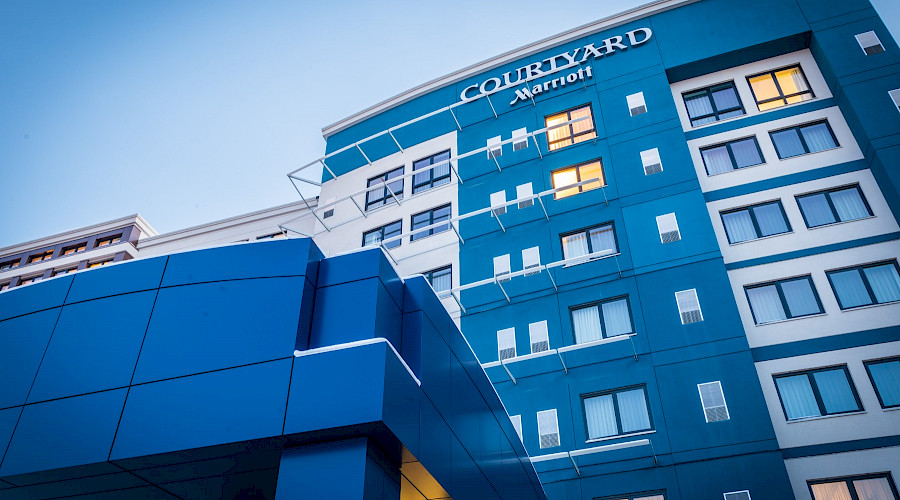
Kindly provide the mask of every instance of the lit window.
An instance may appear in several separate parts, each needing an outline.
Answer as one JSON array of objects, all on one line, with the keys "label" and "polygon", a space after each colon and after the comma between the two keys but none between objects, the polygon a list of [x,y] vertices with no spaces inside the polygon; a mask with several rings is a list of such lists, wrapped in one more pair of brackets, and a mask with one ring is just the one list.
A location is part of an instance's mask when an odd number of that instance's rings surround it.
[{"label": "lit window", "polygon": [[898,500],[897,491],[889,473],[848,477],[836,479],[825,479],[808,482],[814,500]]},{"label": "lit window", "polygon": [[720,213],[729,243],[733,244],[779,234],[791,232],[790,226],[780,200]]},{"label": "lit window", "polygon": [[18,267],[20,264],[20,259],[16,259],[16,260],[7,261],[7,262],[0,263],[0,271],[5,271],[14,268]]},{"label": "lit window", "polygon": [[119,235],[115,235],[103,238],[97,239],[97,240],[94,246],[95,248],[100,247],[111,245],[117,243],[121,241],[122,234],[117,234]]},{"label": "lit window", "polygon": [[[449,204],[416,214],[412,215],[412,231],[430,226],[436,224],[449,221],[451,214],[451,207]],[[411,241],[413,241],[435,234],[449,230],[449,223],[425,229],[411,234]]]},{"label": "lit window", "polygon": [[885,51],[884,47],[880,40],[874,31],[869,31],[855,35],[857,41],[864,52],[866,56],[881,53]]},{"label": "lit window", "polygon": [[627,298],[621,297],[615,299],[599,302],[570,309],[575,340],[575,344],[580,344],[617,336],[630,334],[634,333],[629,304]]},{"label": "lit window", "polygon": [[693,91],[683,94],[684,102],[693,127],[721,120],[743,115],[745,113],[740,99],[733,82],[728,82],[721,84]]},{"label": "lit window", "polygon": [[516,358],[516,347],[515,328],[508,328],[497,331],[498,351],[498,358],[501,362],[507,359]]},{"label": "lit window", "polygon": [[[551,129],[547,131],[548,146],[551,151],[597,137],[590,104],[545,117],[545,128]],[[576,119],[583,119],[574,123],[556,126]]]},{"label": "lit window", "polygon": [[446,266],[423,273],[425,277],[431,285],[434,290],[439,293],[449,291],[452,287],[452,270],[451,266]]},{"label": "lit window", "polygon": [[700,150],[701,155],[708,175],[716,175],[764,163],[764,158],[755,136],[736,140],[723,144],[707,147]]},{"label": "lit window", "polygon": [[286,238],[286,233],[282,232],[275,232],[277,233],[273,233],[257,237],[256,236],[256,240],[275,239],[276,239]]},{"label": "lit window", "polygon": [[29,284],[40,281],[41,280],[43,276],[42,274],[37,274],[39,275],[35,275],[27,277],[23,277],[19,279],[19,282],[17,286],[21,286]]},{"label": "lit window", "polygon": [[796,198],[807,227],[812,228],[840,222],[856,220],[872,216],[871,210],[866,200],[858,186],[848,186],[797,196]]},{"label": "lit window", "polygon": [[113,262],[112,258],[104,260],[95,262],[87,264],[87,269],[91,269],[93,268],[100,267]]},{"label": "lit window", "polygon": [[661,242],[664,244],[671,243],[681,240],[680,230],[677,221],[676,215],[674,213],[670,213],[655,217]]},{"label": "lit window", "polygon": [[380,186],[366,192],[366,201],[365,210],[369,210],[383,206],[394,202],[394,196],[399,200],[403,198],[403,178],[392,182],[385,182],[392,179],[396,179],[403,176],[404,169],[402,166],[373,178],[367,180],[367,187]]},{"label": "lit window", "polygon": [[815,98],[800,66],[794,66],[747,77],[759,110],[763,111],[809,100]]},{"label": "lit window", "polygon": [[[398,220],[384,226],[365,232],[363,236],[362,246],[379,245],[385,240],[398,236],[402,233],[402,220]],[[401,246],[402,238],[398,238],[384,244],[384,247],[389,249]]]},{"label": "lit window", "polygon": [[432,168],[413,175],[413,195],[450,182],[450,151],[448,150],[413,162],[413,171],[419,171],[437,165]]},{"label": "lit window", "polygon": [[679,312],[682,324],[689,324],[703,321],[703,317],[696,289],[680,291],[675,293],[676,302]]},{"label": "lit window", "polygon": [[841,309],[847,309],[875,304],[881,304],[900,301],[900,279],[896,261],[891,261],[825,272],[838,299]]},{"label": "lit window", "polygon": [[77,270],[77,266],[73,267],[72,267],[64,269],[58,269],[53,271],[52,276],[56,276],[63,275],[76,272]]},{"label": "lit window", "polygon": [[537,412],[537,418],[539,435],[540,449],[555,447],[560,445],[558,421],[556,408]]},{"label": "lit window", "polygon": [[49,250],[39,254],[31,255],[27,260],[27,264],[35,263],[38,262],[51,259],[53,255],[53,250]]},{"label": "lit window", "polygon": [[651,430],[652,426],[650,418],[648,401],[645,387],[633,387],[582,396],[589,441],[590,440]]},{"label": "lit window", "polygon": [[572,259],[591,254],[598,254],[598,256],[611,255],[618,253],[615,231],[612,223],[603,224],[595,226],[569,233],[561,234],[561,241],[564,259]]},{"label": "lit window", "polygon": [[626,96],[626,99],[629,110],[630,115],[633,117],[647,112],[647,108],[644,96],[642,92],[637,93]]},{"label": "lit window", "polygon": [[884,408],[893,408],[900,407],[900,358],[887,359],[868,361],[864,363],[877,395],[880,405]]},{"label": "lit window", "polygon": [[730,420],[730,416],[724,396],[723,390],[720,381],[711,382],[698,384],[698,389],[705,418],[707,423]]},{"label": "lit window", "polygon": [[745,287],[745,291],[750,304],[753,316],[756,324],[764,324],[794,318],[818,314],[824,312],[810,275]]},{"label": "lit window", "polygon": [[81,243],[67,247],[62,249],[61,255],[64,256],[80,252],[86,250],[87,245],[85,241],[84,243]]},{"label": "lit window", "polygon": [[552,172],[552,181],[554,189],[561,188],[582,182],[597,179],[596,181],[556,192],[554,198],[559,199],[574,195],[583,192],[602,187],[606,185],[603,169],[602,161],[598,159],[582,164],[566,168]]},{"label": "lit window", "polygon": [[795,420],[814,417],[855,412],[860,411],[862,407],[845,364],[841,366],[832,367],[774,376],[776,386],[787,420]]},{"label": "lit window", "polygon": [[809,153],[814,153],[838,147],[837,141],[827,121],[814,123],[775,131],[769,133],[774,144],[779,158],[784,159]]}]

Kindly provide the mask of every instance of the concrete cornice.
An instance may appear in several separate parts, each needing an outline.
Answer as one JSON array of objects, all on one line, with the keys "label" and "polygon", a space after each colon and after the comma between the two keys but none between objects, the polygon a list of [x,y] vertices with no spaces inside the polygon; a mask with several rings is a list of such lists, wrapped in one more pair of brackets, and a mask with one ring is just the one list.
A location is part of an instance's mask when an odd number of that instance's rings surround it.
[{"label": "concrete cornice", "polygon": [[15,255],[51,246],[127,226],[134,224],[141,231],[141,235],[155,236],[159,233],[139,214],[134,214],[128,216],[75,229],[59,233],[54,235],[0,248],[0,256],[9,255]]}]

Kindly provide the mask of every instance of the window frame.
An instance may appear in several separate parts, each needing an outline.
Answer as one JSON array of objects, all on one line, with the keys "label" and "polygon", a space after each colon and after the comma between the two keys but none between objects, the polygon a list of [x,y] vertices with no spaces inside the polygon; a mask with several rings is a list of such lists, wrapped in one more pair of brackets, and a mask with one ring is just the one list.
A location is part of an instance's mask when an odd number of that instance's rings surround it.
[{"label": "window frame", "polygon": [[[362,233],[362,247],[371,246],[383,246],[387,249],[390,249],[398,247],[402,245],[403,238],[396,240],[385,245],[382,242],[386,239],[385,234],[385,229],[389,226],[396,224],[399,224],[399,234],[403,234],[402,225],[403,220],[402,218],[369,230]],[[381,239],[377,245],[366,245],[366,236],[380,231]]]},{"label": "window frame", "polygon": [[[397,181],[391,180],[397,178],[388,178],[389,175],[399,170],[401,186],[399,192],[393,192],[397,200],[403,199],[403,193],[405,186],[405,179],[402,177],[405,172],[405,165],[401,165],[376,176],[367,179],[366,184],[367,191],[365,200],[364,211],[368,212],[376,209],[396,202],[387,187],[388,184]],[[382,196],[376,199],[371,199],[370,194],[378,192],[378,189],[367,190],[378,183],[372,184],[373,181],[379,181],[383,182],[380,192]]]},{"label": "window frame", "polygon": [[[544,134],[547,141],[548,152],[556,151],[566,147],[575,145],[590,139],[597,139],[597,128],[591,102],[583,104],[579,105],[544,116],[544,129],[552,126],[547,124],[547,119],[565,113],[567,118],[563,121],[567,122],[572,120],[571,115],[572,112],[586,108],[590,111],[590,117],[591,129],[575,135],[572,122],[567,125],[569,135],[562,139],[551,141],[549,130],[545,130]],[[589,137],[582,141],[576,142],[574,138],[590,134],[593,133],[593,137]],[[561,144],[560,146],[554,148],[554,144]],[[571,141],[567,144],[563,144],[566,141]],[[561,126],[556,129],[564,127]]]},{"label": "window frame", "polygon": [[[601,440],[609,440],[656,431],[653,418],[649,396],[646,384],[635,384],[618,388],[587,393],[580,395],[583,421],[584,434],[586,438],[584,442],[595,442]],[[614,412],[618,434],[595,438],[591,438],[589,433],[586,412],[585,401],[591,398],[613,394]],[[633,431],[626,433],[621,433],[622,426],[617,394],[618,393],[631,391],[640,388],[643,392],[648,419],[650,427],[646,429]]]},{"label": "window frame", "polygon": [[854,500],[860,500],[856,488],[852,485],[852,481],[884,478],[886,479],[895,499],[900,499],[900,495],[893,480],[890,472],[878,472],[876,473],[847,476],[819,479],[811,480],[807,480],[807,484],[810,496],[813,500],[817,500],[813,491],[812,486],[819,484],[823,484],[843,482],[848,485],[848,491]]},{"label": "window frame", "polygon": [[16,268],[20,266],[22,258],[20,256],[19,258],[6,261],[0,263],[0,272],[8,271]]},{"label": "window frame", "polygon": [[[631,336],[637,334],[634,320],[634,317],[628,294],[625,294],[610,298],[592,301],[571,306],[568,307],[571,330],[571,337],[572,345],[582,345],[588,342],[578,342],[575,330],[574,315],[574,311],[596,306],[602,331],[602,336],[600,340],[604,340],[617,337]],[[631,331],[627,333],[611,336],[606,335],[607,329],[602,310],[602,305],[608,303],[616,302],[625,299],[631,326]]]},{"label": "window frame", "polygon": [[90,262],[86,265],[85,269],[93,269],[102,267],[106,265],[114,262],[115,257],[109,257],[111,258],[102,259]]},{"label": "window frame", "polygon": [[561,247],[561,254],[564,260],[569,259],[566,255],[566,247],[564,243],[564,238],[570,236],[581,233],[585,234],[587,238],[588,254],[585,255],[590,255],[594,253],[589,232],[594,229],[602,228],[608,226],[612,229],[614,241],[616,245],[615,252],[604,257],[610,257],[621,253],[619,248],[617,235],[615,227],[615,221],[608,221],[602,223],[558,234]]},{"label": "window frame", "polygon": [[45,251],[36,253],[28,256],[26,260],[26,265],[40,262],[52,259],[54,256],[54,249],[50,249]]},{"label": "window frame", "polygon": [[[847,364],[839,364],[811,369],[775,374],[771,375],[782,410],[786,422],[795,422],[833,416],[854,414],[864,412],[865,410],[849,370]],[[819,410],[820,416],[804,417],[792,419],[788,417],[786,410],[777,380],[781,378],[794,377],[792,376],[806,375],[809,381],[811,390]],[[848,411],[829,413],[826,411],[824,403],[813,374],[821,372],[832,371],[839,368],[842,369],[854,398],[857,405],[857,409]]]},{"label": "window frame", "polygon": [[[742,113],[738,116],[723,118],[726,120],[746,115],[746,110],[741,99],[734,80],[727,81],[711,85],[682,93],[682,98],[687,116],[692,128],[700,127],[706,125],[712,124],[724,120],[719,118],[719,115],[740,109]],[[687,98],[689,94],[700,94],[708,98],[713,109],[713,113],[696,118],[691,117],[688,109]],[[718,91],[726,88],[732,88],[738,101],[738,107],[719,111],[712,96],[713,91]],[[710,117],[717,118],[712,122],[695,125],[694,120],[706,119]]]},{"label": "window frame", "polygon": [[[766,325],[794,319],[814,316],[824,314],[825,311],[811,274],[807,274],[760,283],[744,286],[745,297],[747,301],[755,325]],[[765,287],[774,285],[775,286],[785,314],[787,316],[784,320],[779,320],[762,323],[758,322],[748,291],[752,289]],[[819,312],[795,316],[791,316],[789,307],[781,286],[782,283],[801,280],[806,279],[809,283],[815,299],[819,308]]]},{"label": "window frame", "polygon": [[[801,101],[797,103],[787,103],[788,98],[806,94],[810,94],[812,100],[816,99],[815,93],[800,63],[796,63],[771,70],[756,73],[746,76],[747,83],[758,109],[760,113],[766,112],[794,104],[799,104],[807,101]],[[796,67],[799,71],[808,89],[808,91],[785,95],[774,73]],[[756,95],[750,80],[761,75],[769,75],[772,79],[781,97],[774,97],[760,102]],[[759,106],[770,102],[774,102],[780,100],[784,103],[781,106],[764,110],[760,110]]]},{"label": "window frame", "polygon": [[[755,241],[761,239],[792,233],[793,229],[788,218],[781,199],[771,200],[741,207],[724,210],[719,212],[720,217],[729,245],[733,245]],[[771,235],[761,236],[761,230],[756,215],[752,209],[763,206],[773,204],[777,204],[780,209],[787,230],[783,232],[770,234]],[[742,211],[747,211],[750,216],[756,236],[755,238],[745,240],[737,242],[732,242],[731,236],[728,231],[724,216],[730,214]]]},{"label": "window frame", "polygon": [[[754,134],[749,136],[733,139],[726,142],[718,143],[699,148],[699,153],[704,166],[707,176],[721,175],[740,170],[766,164],[767,162],[759,144],[758,137]],[[731,146],[734,143],[752,139],[762,162],[742,167],[737,167],[737,161]],[[731,161],[732,167],[731,171],[717,173],[713,174],[709,172],[709,168],[703,155],[703,151],[720,148],[725,147]]]},{"label": "window frame", "polygon": [[17,287],[35,283],[44,280],[44,273],[42,272],[40,273],[27,276],[23,276],[19,277],[16,286]]},{"label": "window frame", "polygon": [[[573,187],[560,191],[554,193],[554,200],[558,200],[566,198],[592,190],[605,188],[608,184],[607,181],[605,168],[601,157],[583,162],[577,164],[564,167],[557,169],[551,171],[550,175],[552,188],[554,189],[566,186],[556,186],[554,179],[556,174],[572,169],[575,169],[576,179],[576,184],[588,179],[582,179],[581,172],[581,167],[592,165],[596,163],[600,163],[600,171],[602,175],[602,181],[599,187],[587,187],[589,184]],[[570,189],[577,189],[578,192],[561,196],[560,194]]]},{"label": "window frame", "polygon": [[64,256],[76,254],[87,250],[87,241],[67,246],[62,248],[60,252],[60,256]]},{"label": "window frame", "polygon": [[[412,193],[413,195],[450,183],[452,170],[449,163],[449,159],[451,156],[451,151],[448,149],[443,151],[421,158],[412,162],[412,171],[414,175],[411,177],[412,181]],[[445,152],[448,156],[448,164],[447,174],[438,176],[435,176],[435,172],[434,168],[430,168],[437,163],[433,159],[438,156],[445,154]],[[417,184],[415,178],[416,164],[426,160],[431,160],[424,168],[429,168],[428,173],[428,181],[423,183]],[[441,182],[445,180],[447,182]]]},{"label": "window frame", "polygon": [[[900,276],[900,265],[896,259],[844,267],[824,271],[841,311],[852,310],[878,305],[900,303],[900,299],[886,302],[878,302],[867,277],[863,270],[867,268],[885,266],[883,265],[893,264],[895,270]],[[832,279],[832,273],[848,271],[851,270],[856,270],[860,276],[872,303],[857,306],[845,307],[842,303],[839,295]]]},{"label": "window frame", "polygon": [[[410,218],[410,243],[431,236],[445,232],[450,230],[452,215],[452,203],[448,203],[414,214],[412,214]],[[444,208],[448,208],[447,223],[446,221],[447,228],[436,232],[434,227],[425,231],[419,231],[418,233],[414,233],[415,218],[420,215],[429,214],[429,222],[425,226],[436,224],[434,214],[435,212]]]},{"label": "window frame", "polygon": [[[422,273],[425,278],[434,290],[433,280],[434,273],[446,270],[450,277],[450,289],[453,289],[452,282],[452,263],[447,265],[436,268],[426,271]],[[438,293],[442,293],[442,291],[435,290]]]},{"label": "window frame", "polygon": [[122,239],[123,233],[121,233],[112,235],[99,238],[95,240],[93,248],[99,248],[109,246],[116,244],[121,243]]},{"label": "window frame", "polygon": [[870,369],[870,365],[882,364],[896,362],[900,363],[900,356],[889,357],[862,361],[870,382],[876,394],[879,404],[882,409],[887,409],[900,408],[900,402],[893,405],[886,406],[883,400],[877,384],[876,383]]},{"label": "window frame", "polygon": [[[794,197],[807,229],[811,229],[830,226],[841,223],[862,220],[869,217],[874,217],[874,213],[859,184],[857,183],[796,195]],[[869,216],[856,219],[841,220],[837,211],[831,198],[831,193],[848,189],[855,188],[868,212]],[[824,194],[829,207],[835,220],[834,222],[814,226],[810,226],[805,212],[800,202],[802,198],[810,197],[819,195]]]},{"label": "window frame", "polygon": [[[841,146],[828,120],[824,119],[790,126],[768,131],[769,137],[775,150],[779,160],[786,160],[803,156],[827,151],[840,148]],[[801,129],[823,124],[824,123],[831,136],[834,143],[833,147],[813,152],[810,149],[801,131]],[[804,150],[804,153],[782,157],[777,144],[772,134],[788,131],[789,130],[796,130],[799,139]]]}]

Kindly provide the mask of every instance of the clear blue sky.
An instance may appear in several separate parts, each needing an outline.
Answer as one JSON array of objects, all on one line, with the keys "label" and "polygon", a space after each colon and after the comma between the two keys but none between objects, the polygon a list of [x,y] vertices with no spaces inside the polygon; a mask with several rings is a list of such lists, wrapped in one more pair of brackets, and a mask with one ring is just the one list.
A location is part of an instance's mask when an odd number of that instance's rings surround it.
[{"label": "clear blue sky", "polygon": [[[545,0],[424,2],[302,1],[239,1],[1,0],[0,5],[0,247],[139,212],[161,233],[299,199],[284,174],[324,152],[320,128],[420,83],[513,48],[640,4],[646,0],[596,1],[556,0],[549,10]],[[900,0],[873,0],[896,39],[900,25]]]}]

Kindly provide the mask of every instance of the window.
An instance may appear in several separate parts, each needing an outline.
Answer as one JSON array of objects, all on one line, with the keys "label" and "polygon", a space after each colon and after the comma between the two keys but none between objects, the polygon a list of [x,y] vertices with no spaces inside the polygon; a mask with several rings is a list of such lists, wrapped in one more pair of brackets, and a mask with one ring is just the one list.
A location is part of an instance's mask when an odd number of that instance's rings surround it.
[{"label": "window", "polygon": [[898,111],[900,111],[900,89],[897,89],[889,91],[889,96],[893,102],[894,106],[897,107]]},{"label": "window", "polygon": [[77,270],[77,266],[72,267],[63,269],[57,269],[52,272],[52,276],[56,276],[63,275],[76,272]]},{"label": "window", "polygon": [[838,299],[841,310],[876,304],[881,304],[900,301],[900,277],[896,261],[890,261],[825,272]]},{"label": "window", "polygon": [[626,296],[614,299],[575,307],[570,309],[571,317],[576,344],[580,344],[617,336],[634,333],[629,303]]},{"label": "window", "polygon": [[708,175],[716,175],[764,163],[764,158],[755,136],[708,147],[699,150]]},{"label": "window", "polygon": [[8,289],[10,284],[9,282],[5,283],[0,284],[0,292],[4,291]]},{"label": "window", "polygon": [[808,124],[775,131],[769,133],[774,144],[779,158],[784,159],[809,153],[814,153],[838,147],[837,141],[827,121],[823,121],[815,123]]},{"label": "window", "polygon": [[27,260],[27,264],[29,264],[51,259],[53,255],[53,250],[49,250],[38,254],[31,255]]},{"label": "window", "polygon": [[615,390],[583,396],[583,401],[588,440],[623,435],[650,430],[652,429],[648,406],[648,401],[645,388],[641,386]]},{"label": "window", "polygon": [[882,473],[870,475],[812,481],[808,482],[814,500],[896,500],[900,497],[889,473]]},{"label": "window", "polygon": [[580,193],[605,186],[606,184],[601,160],[597,159],[589,162],[555,171],[551,175],[554,189],[568,186],[593,179],[597,179],[597,181],[559,191],[554,194],[554,199],[560,199]]},{"label": "window", "polygon": [[702,311],[699,304],[697,293],[695,289],[680,291],[675,293],[676,302],[680,315],[681,321],[683,325],[703,321]]},{"label": "window", "polygon": [[629,110],[630,116],[633,117],[647,112],[647,108],[643,93],[641,91],[637,93],[626,96],[626,100]]},{"label": "window", "polygon": [[[363,236],[362,246],[380,245],[384,240],[398,236],[402,233],[402,220],[398,220],[384,226],[365,232]],[[383,246],[388,249],[399,247],[402,242],[402,238],[386,242]]]},{"label": "window", "polygon": [[791,229],[780,200],[720,213],[729,243],[733,244],[765,237],[790,232]]},{"label": "window", "polygon": [[593,500],[667,500],[663,492],[644,492],[646,493],[630,494],[625,494],[606,497],[595,499]]},{"label": "window", "polygon": [[[439,207],[416,214],[412,215],[412,231],[450,220],[451,212],[450,204]],[[411,241],[412,241],[449,230],[449,224],[443,224],[411,234]]]},{"label": "window", "polygon": [[511,278],[499,278],[506,275],[510,274],[511,269],[510,264],[510,258],[509,254],[504,254],[493,258],[493,267],[494,277],[498,278],[498,281],[507,281]]},{"label": "window", "polygon": [[654,148],[646,151],[641,151],[640,155],[645,175],[651,175],[657,173],[664,171],[663,170],[659,153],[658,148]]},{"label": "window", "polygon": [[537,416],[540,444],[541,449],[559,446],[560,442],[557,415],[557,409],[552,409],[537,412]]},{"label": "window", "polygon": [[683,94],[684,101],[692,126],[697,126],[715,122],[721,120],[743,115],[745,112],[733,81],[693,91]]},{"label": "window", "polygon": [[490,159],[496,158],[502,155],[502,140],[501,136],[495,136],[495,137],[487,139],[487,158]]},{"label": "window", "polygon": [[753,316],[756,324],[764,324],[794,318],[823,313],[822,307],[810,276],[799,277],[781,280],[775,282],[745,287],[745,291],[748,298]]},{"label": "window", "polygon": [[774,377],[775,385],[785,413],[787,420],[793,420],[860,411],[862,408],[848,372],[846,365],[834,367],[825,368],[790,374],[778,375]]},{"label": "window", "polygon": [[612,255],[618,253],[615,231],[612,223],[608,223],[579,230],[569,233],[561,234],[561,240],[564,259],[572,259],[588,255],[598,254],[598,256],[605,255]]},{"label": "window", "polygon": [[87,246],[86,241],[72,246],[64,247],[61,252],[61,256],[72,255],[70,254],[78,253],[85,250]]},{"label": "window", "polygon": [[324,211],[323,216],[323,218],[329,218],[333,216],[334,214],[334,208]]},{"label": "window", "polygon": [[95,243],[94,248],[102,247],[121,242],[122,233],[115,235],[97,239]]},{"label": "window", "polygon": [[516,356],[516,349],[515,328],[508,328],[497,331],[498,351],[498,357],[501,362],[506,359],[515,358]]},{"label": "window", "polygon": [[856,40],[864,52],[866,56],[877,54],[885,51],[884,47],[880,40],[874,31],[869,31],[855,35]]},{"label": "window", "polygon": [[[545,127],[549,129],[547,133],[548,146],[550,151],[597,137],[590,104],[545,117]],[[574,123],[558,126],[559,125],[576,119],[583,119]]]},{"label": "window", "polygon": [[528,147],[528,133],[527,128],[520,128],[512,131],[513,145],[513,152],[518,151],[524,149]]},{"label": "window", "polygon": [[796,198],[807,227],[812,228],[840,222],[856,220],[872,216],[872,212],[863,194],[858,186],[850,186],[831,189],[825,191],[797,196]]},{"label": "window", "polygon": [[86,268],[89,269],[100,267],[113,262],[113,257],[108,259],[91,263],[88,264]]},{"label": "window", "polygon": [[815,97],[800,66],[793,66],[751,76],[747,79],[759,110],[764,111],[812,99]]},{"label": "window", "polygon": [[490,203],[492,208],[491,212],[492,216],[497,217],[506,213],[506,198],[505,191],[495,192],[490,194]]},{"label": "window", "polygon": [[529,324],[529,335],[531,350],[532,353],[544,352],[549,350],[549,341],[547,321],[542,321]]},{"label": "window", "polygon": [[681,237],[675,213],[670,213],[655,217],[658,228],[660,239],[663,244],[675,242],[681,240]]},{"label": "window", "polygon": [[511,415],[510,419],[521,441],[523,441],[521,415]]},{"label": "window", "polygon": [[900,407],[900,358],[887,359],[868,361],[864,363],[880,404],[884,408],[893,408]]},{"label": "window", "polygon": [[698,384],[698,389],[705,418],[707,423],[730,420],[730,417],[720,381],[711,382]]},{"label": "window", "polygon": [[268,235],[259,236],[255,238],[256,240],[277,239],[286,238],[286,234],[283,232],[275,232],[277,233],[266,234]]},{"label": "window", "polygon": [[5,271],[14,268],[18,267],[20,264],[20,259],[16,259],[16,260],[7,261],[7,262],[0,263],[0,271]]},{"label": "window", "polygon": [[[402,166],[378,176],[368,179],[366,187],[381,186],[373,189],[366,192],[366,203],[365,207],[366,211],[374,209],[395,202],[394,196],[398,200],[403,199],[403,188],[404,182],[402,178],[404,171],[404,167]],[[391,182],[386,182],[392,179],[398,179]]]},{"label": "window", "polygon": [[39,275],[35,275],[27,277],[21,277],[17,286],[20,286],[29,284],[40,281],[41,280],[43,276],[42,274],[37,274]]},{"label": "window", "polygon": [[[413,171],[421,171],[413,175],[413,195],[441,185],[450,183],[450,151],[448,150],[413,162]],[[433,168],[429,168],[434,165],[438,165]]]},{"label": "window", "polygon": [[541,264],[540,259],[540,248],[536,246],[523,249],[522,254],[523,270],[534,269],[531,271],[527,271],[523,276],[528,276],[539,273],[541,272],[540,267]]},{"label": "window", "polygon": [[440,268],[425,272],[425,277],[431,285],[434,290],[439,293],[449,291],[452,287],[452,282],[451,278],[452,274],[452,270],[451,266],[446,266]]},{"label": "window", "polygon": [[[522,200],[524,198],[528,198],[533,197],[533,187],[531,182],[524,184],[516,186],[516,199]],[[524,201],[519,201],[517,205],[519,209],[526,208],[534,205],[534,198],[523,200]]]},{"label": "window", "polygon": [[729,492],[723,494],[724,500],[751,500],[750,494],[748,490],[742,490],[744,491]]}]

